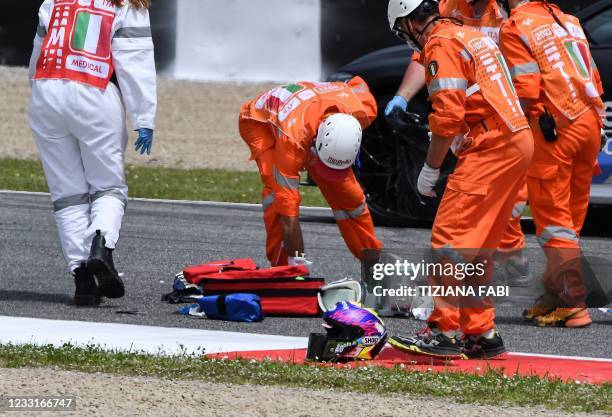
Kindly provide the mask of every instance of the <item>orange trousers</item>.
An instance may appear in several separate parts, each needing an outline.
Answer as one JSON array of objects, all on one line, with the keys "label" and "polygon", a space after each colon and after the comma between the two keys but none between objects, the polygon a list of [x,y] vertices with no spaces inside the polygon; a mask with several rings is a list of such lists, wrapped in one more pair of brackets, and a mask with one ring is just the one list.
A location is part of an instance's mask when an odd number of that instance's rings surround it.
[{"label": "orange trousers", "polygon": [[525,237],[521,227],[521,217],[527,204],[527,198],[528,192],[527,185],[526,183],[521,187],[512,211],[511,217],[503,237],[499,245],[500,252],[513,252],[525,248]]},{"label": "orange trousers", "polygon": [[573,121],[557,128],[558,138],[553,142],[546,142],[537,122],[531,123],[535,142],[535,149],[533,161],[528,171],[527,182],[530,202],[538,239],[547,257],[547,266],[542,278],[542,283],[547,291],[558,296],[569,306],[580,306],[585,291],[581,269],[574,267],[564,272],[558,268],[563,264],[579,265],[579,262],[570,262],[580,257],[579,235],[587,214],[593,170],[600,148],[600,131],[602,124],[601,117],[593,108]]},{"label": "orange trousers", "polygon": [[[504,126],[475,135],[471,144],[459,154],[457,166],[454,172],[450,177],[433,226],[431,243],[433,248],[451,248],[461,254],[477,252],[490,255],[499,245],[507,229],[519,192],[524,185],[527,171],[533,152],[533,138],[530,130],[526,129],[513,133]],[[494,310],[491,303],[485,300],[479,307],[460,307],[450,304],[446,300],[436,297],[434,310],[428,320],[443,332],[461,329],[464,334],[479,334],[494,328]],[[488,264],[492,268],[492,260]]]},{"label": "orange trousers", "polygon": [[[273,266],[287,265],[289,255],[284,249],[280,216],[299,216],[300,195],[295,184],[299,184],[299,177],[287,177],[287,181],[279,181],[287,171],[295,168],[294,164],[298,161],[302,168],[305,166],[310,176],[316,183],[332,210],[341,234],[348,248],[356,258],[361,259],[364,250],[381,250],[382,244],[376,237],[373,224],[363,190],[352,171],[343,181],[333,182],[321,178],[315,170],[309,169],[307,161],[309,156],[302,158],[291,158],[295,150],[289,149],[283,142],[276,141],[269,126],[249,119],[240,119],[240,134],[247,143],[270,143],[272,146],[255,156],[263,184],[262,199],[266,232],[266,256]],[[286,189],[289,184],[293,190]]]}]

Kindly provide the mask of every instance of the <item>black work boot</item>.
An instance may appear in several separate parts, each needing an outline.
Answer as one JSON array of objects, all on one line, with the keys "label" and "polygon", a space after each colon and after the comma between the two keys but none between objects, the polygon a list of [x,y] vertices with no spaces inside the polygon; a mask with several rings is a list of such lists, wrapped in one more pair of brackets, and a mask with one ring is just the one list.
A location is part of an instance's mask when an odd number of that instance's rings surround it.
[{"label": "black work boot", "polygon": [[96,282],[94,276],[87,268],[85,263],[83,262],[80,267],[76,268],[74,272],[75,291],[74,300],[75,305],[80,306],[88,306],[100,304],[101,300]]},{"label": "black work boot", "polygon": [[124,296],[125,292],[124,285],[114,265],[112,257],[112,250],[105,247],[105,238],[98,229],[93,240],[89,259],[87,263],[87,269],[93,272],[98,282],[98,287],[101,294],[108,298],[120,298]]}]

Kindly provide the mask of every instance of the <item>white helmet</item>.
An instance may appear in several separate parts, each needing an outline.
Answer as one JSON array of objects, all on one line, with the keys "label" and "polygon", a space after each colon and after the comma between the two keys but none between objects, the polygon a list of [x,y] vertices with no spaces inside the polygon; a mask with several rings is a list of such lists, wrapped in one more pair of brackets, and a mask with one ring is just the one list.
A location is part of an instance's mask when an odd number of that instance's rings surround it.
[{"label": "white helmet", "polygon": [[397,19],[408,16],[411,13],[424,1],[422,0],[389,0],[388,9],[388,14],[389,24],[392,31],[395,31]]},{"label": "white helmet", "polygon": [[358,120],[349,114],[337,113],[328,117],[320,124],[315,143],[315,148],[318,158],[326,167],[336,170],[344,170],[351,167],[354,163],[360,150],[362,135],[362,128]]}]

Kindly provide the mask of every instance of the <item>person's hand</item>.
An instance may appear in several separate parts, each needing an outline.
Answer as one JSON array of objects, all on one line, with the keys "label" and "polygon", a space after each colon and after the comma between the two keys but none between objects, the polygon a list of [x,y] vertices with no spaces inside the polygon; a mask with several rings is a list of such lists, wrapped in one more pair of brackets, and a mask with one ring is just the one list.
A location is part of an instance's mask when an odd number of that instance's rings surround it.
[{"label": "person's hand", "polygon": [[145,152],[150,156],[153,142],[153,130],[146,128],[142,128],[138,130],[139,135],[134,145],[135,147],[135,151],[140,153],[143,156]]},{"label": "person's hand", "polygon": [[432,168],[426,163],[425,163],[422,169],[418,178],[417,187],[419,193],[425,196],[430,197],[436,197],[437,195],[433,189],[438,181],[440,177],[440,170]]},{"label": "person's hand", "polygon": [[389,101],[384,112],[385,116],[390,116],[392,112],[396,109],[400,109],[405,112],[406,112],[408,106],[408,102],[405,97],[404,97],[400,95],[396,95]]}]

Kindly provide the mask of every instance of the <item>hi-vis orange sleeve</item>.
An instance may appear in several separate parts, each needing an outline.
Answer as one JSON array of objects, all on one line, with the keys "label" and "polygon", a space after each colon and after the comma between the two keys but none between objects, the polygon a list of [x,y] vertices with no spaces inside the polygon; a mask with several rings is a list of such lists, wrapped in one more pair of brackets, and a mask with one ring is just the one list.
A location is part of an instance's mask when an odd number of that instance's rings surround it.
[{"label": "hi-vis orange sleeve", "polygon": [[466,88],[468,84],[469,70],[469,61],[465,61],[461,56],[463,46],[459,43],[447,39],[435,38],[428,43],[424,52],[425,56],[424,62],[426,66],[426,80],[433,109],[429,117],[430,130],[434,134],[444,137],[454,137],[462,133],[466,113]]}]

